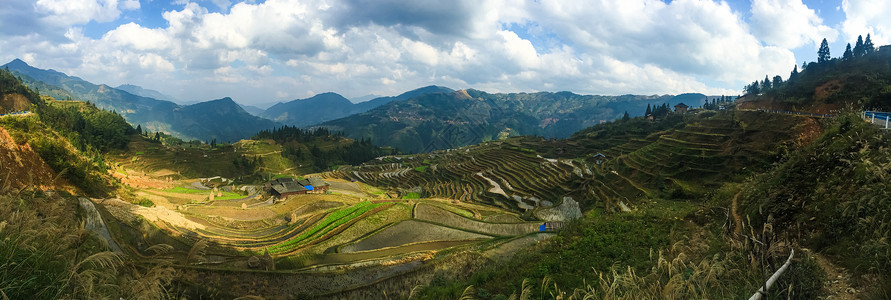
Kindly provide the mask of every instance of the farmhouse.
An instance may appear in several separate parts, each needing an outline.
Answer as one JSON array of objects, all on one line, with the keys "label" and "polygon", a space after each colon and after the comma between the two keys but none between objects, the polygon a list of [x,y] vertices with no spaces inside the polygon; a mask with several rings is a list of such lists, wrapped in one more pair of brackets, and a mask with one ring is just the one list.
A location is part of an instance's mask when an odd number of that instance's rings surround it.
[{"label": "farmhouse", "polygon": [[673,107],[675,107],[675,112],[678,113],[682,113],[682,114],[687,112],[689,106],[683,103],[679,103]]},{"label": "farmhouse", "polygon": [[319,193],[326,193],[329,187],[328,183],[317,177],[312,177],[308,179],[297,180],[290,178],[279,178],[266,183],[265,186],[269,191],[270,194],[277,197],[285,197],[298,194]]},{"label": "farmhouse", "polygon": [[605,155],[601,153],[598,153],[593,156],[593,158],[595,163],[599,165],[600,164],[601,164],[605,161],[606,157]]}]

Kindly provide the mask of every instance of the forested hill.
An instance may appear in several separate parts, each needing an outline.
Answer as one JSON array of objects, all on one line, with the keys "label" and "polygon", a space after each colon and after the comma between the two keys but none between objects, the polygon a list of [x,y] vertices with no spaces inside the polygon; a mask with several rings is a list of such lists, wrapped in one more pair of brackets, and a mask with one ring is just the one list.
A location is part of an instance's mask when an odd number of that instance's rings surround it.
[{"label": "forested hill", "polygon": [[614,120],[623,116],[626,111],[632,116],[643,115],[648,105],[663,104],[675,105],[679,101],[670,96],[640,96],[636,95],[608,96],[580,95],[569,92],[512,93],[508,94],[488,93],[477,90],[465,90],[448,93],[433,93],[412,98],[405,101],[392,102],[364,113],[346,118],[325,122],[321,126],[346,133],[348,137],[355,139],[371,139],[375,144],[391,146],[407,152],[426,152],[434,150],[459,147],[509,136],[530,135],[559,138],[567,137],[578,130],[600,123]]},{"label": "forested hill", "polygon": [[224,101],[215,101],[197,106],[181,106],[175,103],[137,95],[102,84],[94,84],[83,79],[52,70],[46,70],[35,68],[17,59],[3,66],[17,76],[30,86],[37,88],[40,93],[62,100],[77,100],[88,101],[101,108],[117,112],[131,124],[140,125],[146,130],[167,132],[181,138],[206,140],[217,139],[223,141],[248,138],[260,130],[272,128],[277,123],[251,115],[239,107],[236,109]]},{"label": "forested hill", "polygon": [[314,125],[327,121],[343,118],[354,114],[361,113],[394,101],[398,101],[433,93],[450,92],[454,90],[445,87],[433,86],[428,86],[403,93],[397,96],[387,97],[380,97],[359,103],[353,103],[337,93],[322,93],[306,99],[299,99],[274,105],[262,112],[260,116],[285,124],[300,127]]},{"label": "forested hill", "polygon": [[891,48],[855,51],[849,55],[833,58],[826,55],[817,62],[806,63],[801,67],[795,66],[788,76],[777,75],[772,78],[766,77],[746,86],[747,93],[740,104],[740,108],[765,108],[794,111],[806,111],[816,113],[832,114],[847,109],[859,110],[863,109],[887,111],[891,110],[891,89],[888,85],[891,80]]}]

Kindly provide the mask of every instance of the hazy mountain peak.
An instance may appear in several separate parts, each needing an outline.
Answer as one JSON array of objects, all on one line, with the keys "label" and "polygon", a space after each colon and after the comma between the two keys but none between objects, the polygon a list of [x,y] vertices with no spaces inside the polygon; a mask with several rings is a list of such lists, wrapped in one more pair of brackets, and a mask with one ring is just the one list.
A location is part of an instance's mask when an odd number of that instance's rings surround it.
[{"label": "hazy mountain peak", "polygon": [[143,88],[143,87],[131,84],[123,84],[116,87],[116,89],[122,90],[135,95],[151,98],[162,100],[172,101],[177,102],[175,98],[171,96],[167,95],[156,90]]}]

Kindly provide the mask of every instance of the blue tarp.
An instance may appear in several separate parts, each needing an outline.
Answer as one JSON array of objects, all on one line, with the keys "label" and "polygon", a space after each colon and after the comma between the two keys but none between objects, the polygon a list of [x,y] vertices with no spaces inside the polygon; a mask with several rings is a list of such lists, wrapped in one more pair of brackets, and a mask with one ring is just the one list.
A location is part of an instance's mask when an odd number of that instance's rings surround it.
[{"label": "blue tarp", "polygon": [[314,189],[312,185],[307,185],[303,187],[309,191],[313,191]]},{"label": "blue tarp", "polygon": [[540,231],[546,231],[546,223],[544,223],[540,225],[539,228]]}]

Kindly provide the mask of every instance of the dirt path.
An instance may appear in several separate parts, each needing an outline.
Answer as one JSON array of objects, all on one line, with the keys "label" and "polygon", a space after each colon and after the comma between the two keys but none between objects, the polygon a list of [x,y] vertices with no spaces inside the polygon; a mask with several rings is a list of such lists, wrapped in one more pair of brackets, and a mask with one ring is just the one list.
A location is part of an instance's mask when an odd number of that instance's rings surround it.
[{"label": "dirt path", "polygon": [[838,266],[822,255],[818,253],[814,253],[807,249],[803,249],[815,258],[816,261],[826,274],[826,280],[823,288],[825,295],[819,299],[848,300],[860,299],[862,291],[854,289],[851,285],[852,276],[848,270]]},{"label": "dirt path", "polygon": [[740,191],[736,194],[735,194],[732,201],[731,212],[734,222],[734,233],[738,235],[741,234],[742,224],[741,218],[738,213],[738,199],[742,192],[743,191]]}]

